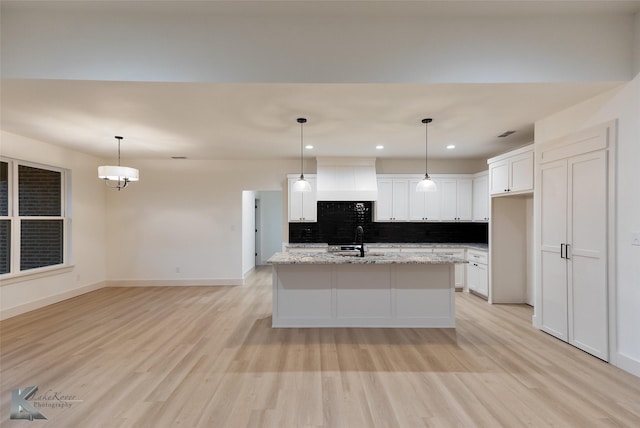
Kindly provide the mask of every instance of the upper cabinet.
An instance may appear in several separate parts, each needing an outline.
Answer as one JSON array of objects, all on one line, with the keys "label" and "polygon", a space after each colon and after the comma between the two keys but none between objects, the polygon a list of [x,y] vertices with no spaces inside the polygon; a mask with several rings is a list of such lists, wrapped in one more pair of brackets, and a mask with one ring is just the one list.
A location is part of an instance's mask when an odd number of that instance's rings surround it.
[{"label": "upper cabinet", "polygon": [[313,174],[305,175],[305,179],[311,184],[311,192],[294,192],[292,189],[294,184],[300,176],[291,174],[292,175],[288,175],[288,222],[317,222],[317,216],[316,183],[316,176]]},{"label": "upper cabinet", "polygon": [[484,172],[476,174],[473,179],[473,221],[481,222],[485,222],[489,220],[489,205],[490,199],[488,183],[488,172]]},{"label": "upper cabinet", "polygon": [[378,197],[375,217],[375,221],[471,221],[473,217],[473,192],[472,188],[473,184],[472,176],[465,174],[441,174],[431,176],[438,188],[435,192],[416,192],[416,185],[422,178],[421,176],[383,175],[378,175]]},{"label": "upper cabinet", "polygon": [[446,178],[440,180],[440,191],[442,195],[441,202],[441,212],[440,219],[444,221],[468,221],[472,220],[472,188],[473,182],[471,178]]},{"label": "upper cabinet", "polygon": [[491,195],[500,195],[532,192],[534,184],[534,166],[533,145],[530,145],[490,159],[487,162],[489,166],[489,189]]},{"label": "upper cabinet", "polygon": [[375,205],[375,221],[405,221],[409,220],[409,179],[403,178],[383,178],[379,177],[377,180],[378,186],[378,199]]}]

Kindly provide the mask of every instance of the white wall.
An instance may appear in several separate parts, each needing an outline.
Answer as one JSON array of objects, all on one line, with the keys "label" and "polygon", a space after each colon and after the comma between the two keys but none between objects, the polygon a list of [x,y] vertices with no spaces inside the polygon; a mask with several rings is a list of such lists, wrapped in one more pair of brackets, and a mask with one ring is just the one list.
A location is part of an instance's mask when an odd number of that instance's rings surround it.
[{"label": "white wall", "polygon": [[633,54],[633,74],[635,75],[640,73],[640,12],[635,14],[634,29],[634,33]]},{"label": "white wall", "polygon": [[104,286],[106,276],[105,197],[107,191],[103,183],[97,176],[97,168],[102,162],[97,158],[13,134],[1,132],[0,153],[7,157],[50,165],[71,170],[72,192],[71,244],[73,251],[72,256],[73,269],[62,273],[16,282],[7,281],[0,286],[0,318],[6,318]]},{"label": "white wall", "polygon": [[[2,2],[2,75],[6,78],[29,78],[126,81],[344,83],[378,82],[383,83],[411,82],[418,83],[625,81],[631,78],[633,17],[613,14],[531,14],[523,16],[515,7],[505,13],[506,2],[465,2],[454,15],[451,11],[439,13],[437,2],[406,2],[403,9],[393,2],[370,2],[366,7],[350,2],[193,2],[187,10],[174,8],[173,2]],[[593,48],[607,47],[594,56]]]},{"label": "white wall", "polygon": [[[481,172],[489,169],[485,158],[481,159],[435,159],[428,158],[429,174],[455,173],[460,174]],[[420,158],[408,159],[377,159],[376,164],[376,172],[379,174],[415,173],[424,175],[425,163],[424,157]]]},{"label": "white wall", "polygon": [[134,162],[140,170],[141,179],[122,192],[109,193],[107,222],[109,255],[108,262],[108,280],[117,282],[124,281],[134,284],[138,281],[149,282],[154,285],[171,284],[241,284],[245,271],[243,267],[243,191],[248,189],[279,190],[286,189],[286,174],[299,168],[297,161],[240,161],[146,160]]},{"label": "white wall", "polygon": [[640,103],[640,73],[634,80],[621,88],[606,93],[537,122],[535,128],[537,144],[618,118],[617,164],[616,183],[617,181],[616,218],[617,231],[616,240],[617,313],[618,345],[617,365],[640,376],[640,336],[638,332],[640,321],[640,247],[631,245],[631,232],[640,232],[640,193],[637,188],[640,181]]}]

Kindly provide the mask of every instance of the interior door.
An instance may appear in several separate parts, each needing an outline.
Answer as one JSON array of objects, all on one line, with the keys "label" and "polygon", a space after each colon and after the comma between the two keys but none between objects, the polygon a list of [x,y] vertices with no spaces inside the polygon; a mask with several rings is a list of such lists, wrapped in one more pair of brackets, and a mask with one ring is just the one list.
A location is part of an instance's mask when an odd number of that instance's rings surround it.
[{"label": "interior door", "polygon": [[602,359],[608,360],[608,319],[607,262],[607,153],[601,151],[575,157],[569,160],[569,187],[568,202],[569,206],[568,225],[569,247],[568,251],[569,341],[573,345]]},{"label": "interior door", "polygon": [[566,248],[567,234],[567,160],[561,160],[543,165],[540,170],[541,220],[540,269],[542,330],[568,342],[568,328],[567,263],[564,257]]}]

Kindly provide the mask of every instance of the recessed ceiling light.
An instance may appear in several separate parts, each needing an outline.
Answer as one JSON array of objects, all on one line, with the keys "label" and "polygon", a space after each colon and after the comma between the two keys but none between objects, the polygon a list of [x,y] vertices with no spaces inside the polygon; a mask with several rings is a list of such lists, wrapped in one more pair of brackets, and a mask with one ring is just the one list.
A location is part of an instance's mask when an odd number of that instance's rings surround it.
[{"label": "recessed ceiling light", "polygon": [[384,149],[384,146],[382,145],[376,145],[376,147],[374,147],[378,150],[380,150]]},{"label": "recessed ceiling light", "polygon": [[312,145],[306,145],[305,148],[306,149],[310,150],[314,148],[314,146]]},{"label": "recessed ceiling light", "polygon": [[452,150],[450,149],[455,149],[456,146],[452,144],[450,144],[446,146],[446,149]]}]

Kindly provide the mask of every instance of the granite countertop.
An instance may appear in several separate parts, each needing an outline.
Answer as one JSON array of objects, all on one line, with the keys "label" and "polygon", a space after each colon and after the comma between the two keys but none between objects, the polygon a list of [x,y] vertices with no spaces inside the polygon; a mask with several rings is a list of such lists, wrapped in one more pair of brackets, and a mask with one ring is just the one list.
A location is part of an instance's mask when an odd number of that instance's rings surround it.
[{"label": "granite countertop", "polygon": [[311,252],[307,253],[303,252],[284,252],[275,254],[266,262],[275,265],[307,264],[314,265],[341,264],[440,264],[467,263],[467,261],[461,258],[450,256],[445,256],[436,254],[412,253],[365,254],[365,257],[360,257],[351,253],[325,253]]},{"label": "granite countertop", "polygon": [[[427,248],[469,248],[488,251],[488,244],[478,243],[365,243],[365,248],[400,248],[404,247]],[[328,243],[289,243],[285,246],[292,248],[328,248]]]},{"label": "granite countertop", "polygon": [[291,248],[328,248],[328,244],[326,243],[288,243],[284,246]]},{"label": "granite countertop", "polygon": [[365,246],[372,248],[404,248],[408,247],[423,248],[470,248],[484,250],[488,250],[488,244],[478,243],[366,243]]}]

